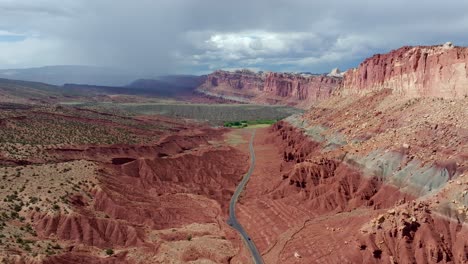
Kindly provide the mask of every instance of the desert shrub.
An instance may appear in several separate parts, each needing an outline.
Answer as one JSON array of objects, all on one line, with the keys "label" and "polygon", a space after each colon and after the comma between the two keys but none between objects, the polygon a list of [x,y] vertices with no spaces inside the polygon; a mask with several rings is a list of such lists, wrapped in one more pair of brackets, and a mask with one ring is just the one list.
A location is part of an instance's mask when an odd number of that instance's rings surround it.
[{"label": "desert shrub", "polygon": [[57,249],[55,250],[62,249],[62,247],[58,244],[56,244],[52,246],[52,249]]},{"label": "desert shrub", "polygon": [[110,256],[114,254],[114,250],[112,249],[107,249],[106,248],[105,253]]}]

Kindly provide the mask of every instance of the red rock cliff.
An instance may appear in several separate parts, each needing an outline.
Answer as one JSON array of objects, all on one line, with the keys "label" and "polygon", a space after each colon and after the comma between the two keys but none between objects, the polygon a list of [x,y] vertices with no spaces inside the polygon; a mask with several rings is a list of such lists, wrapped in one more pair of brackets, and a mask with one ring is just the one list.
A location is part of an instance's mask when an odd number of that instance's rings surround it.
[{"label": "red rock cliff", "polygon": [[276,96],[287,97],[291,97],[297,100],[308,100],[313,101],[328,98],[333,90],[341,81],[341,79],[322,75],[318,76],[313,75],[309,76],[304,76],[296,74],[272,73],[266,74],[264,89],[267,92],[273,93]]},{"label": "red rock cliff", "polygon": [[348,94],[353,93],[365,93],[369,91],[389,88],[398,94],[409,97],[431,96],[435,97],[454,98],[458,98],[468,95],[468,47],[456,47],[449,43],[437,46],[420,46],[414,47],[406,46],[386,54],[377,54],[367,59],[360,64],[358,68],[349,70],[345,73],[343,83],[343,92]]},{"label": "red rock cliff", "polygon": [[264,78],[262,74],[258,74],[245,70],[233,72],[223,71],[219,70],[208,75],[206,80],[203,86],[207,88],[211,86],[214,87],[223,86],[227,86],[233,89],[258,90],[263,90]]},{"label": "red rock cliff", "polygon": [[217,71],[207,76],[205,83],[197,90],[214,95],[222,96],[241,101],[247,101],[259,103],[278,104],[291,105],[299,107],[307,108],[319,100],[328,98],[331,94],[333,90],[341,84],[341,78],[322,75],[279,73],[270,72],[266,73],[256,73],[246,70],[233,72],[221,71]]}]

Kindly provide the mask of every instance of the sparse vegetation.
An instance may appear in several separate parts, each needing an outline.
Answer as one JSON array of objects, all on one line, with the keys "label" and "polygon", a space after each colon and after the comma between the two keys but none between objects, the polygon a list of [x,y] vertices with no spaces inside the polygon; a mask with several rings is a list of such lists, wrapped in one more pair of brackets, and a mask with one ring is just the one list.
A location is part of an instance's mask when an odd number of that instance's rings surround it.
[{"label": "sparse vegetation", "polygon": [[[21,252],[26,255],[35,256],[40,254],[51,255],[61,253],[62,247],[55,241],[46,246],[46,240],[37,240],[38,235],[35,230],[33,223],[27,216],[32,212],[44,213],[51,212],[66,214],[72,210],[68,200],[69,195],[74,194],[82,195],[92,199],[87,192],[95,182],[96,179],[92,176],[95,169],[91,162],[83,162],[78,161],[74,162],[34,165],[18,166],[14,167],[12,166],[0,168],[0,174],[3,172],[7,179],[14,179],[3,183],[4,188],[0,190],[0,224],[0,250],[8,248]],[[19,178],[15,176],[18,171],[22,172]],[[80,178],[75,176],[80,174]],[[79,188],[75,191],[77,185]]]},{"label": "sparse vegetation", "polygon": [[[0,151],[7,157],[15,159],[24,159],[30,157],[40,157],[46,159],[50,158],[50,154],[45,151],[46,147],[67,144],[108,144],[125,143],[129,144],[151,142],[158,139],[161,131],[170,128],[173,124],[142,122],[132,118],[128,117],[128,113],[120,112],[115,109],[106,109],[102,108],[98,111],[90,109],[78,109],[74,107],[31,106],[4,104],[0,103],[0,119],[3,125],[0,131]],[[19,178],[22,173],[19,169],[15,175]],[[63,168],[65,172],[70,168]]]},{"label": "sparse vegetation", "polygon": [[252,121],[243,120],[241,121],[225,122],[224,123],[224,127],[240,128],[244,128],[249,126],[260,125],[270,125],[275,123],[280,120],[250,120]]},{"label": "sparse vegetation", "polygon": [[106,255],[111,256],[114,254],[114,250],[112,249],[106,249],[105,251]]},{"label": "sparse vegetation", "polygon": [[93,107],[108,109],[116,109],[136,115],[153,115],[157,114],[177,118],[184,118],[206,122],[215,125],[223,125],[224,122],[233,122],[241,120],[253,121],[258,120],[278,120],[294,114],[302,112],[302,110],[290,107],[282,106],[251,105],[249,104],[199,104],[177,103],[170,103],[122,104],[104,104],[93,104]]}]

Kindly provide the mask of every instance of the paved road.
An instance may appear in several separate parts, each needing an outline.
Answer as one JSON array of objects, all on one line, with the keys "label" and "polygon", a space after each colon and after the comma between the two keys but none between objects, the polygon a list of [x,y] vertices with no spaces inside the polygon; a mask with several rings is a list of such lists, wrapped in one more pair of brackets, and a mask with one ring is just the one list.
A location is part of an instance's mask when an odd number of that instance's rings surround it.
[{"label": "paved road", "polygon": [[251,161],[250,167],[248,171],[236,189],[231,199],[229,207],[229,215],[228,224],[239,232],[250,251],[255,264],[262,264],[263,262],[262,258],[256,247],[254,243],[250,238],[250,237],[239,222],[237,220],[235,213],[235,206],[237,202],[240,195],[248,181],[254,169],[255,165],[255,156],[253,144],[254,139],[255,135],[255,130],[253,130],[249,145]]}]

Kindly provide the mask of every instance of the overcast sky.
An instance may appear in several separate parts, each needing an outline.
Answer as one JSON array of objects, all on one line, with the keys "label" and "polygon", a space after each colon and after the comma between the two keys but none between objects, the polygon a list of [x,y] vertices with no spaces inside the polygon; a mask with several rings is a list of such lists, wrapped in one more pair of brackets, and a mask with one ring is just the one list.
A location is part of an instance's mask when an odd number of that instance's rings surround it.
[{"label": "overcast sky", "polygon": [[0,0],[0,68],[19,68],[49,65],[89,65],[118,67],[151,74],[182,73],[206,73],[216,69],[245,68],[279,71],[327,72],[336,67],[343,69],[357,66],[363,59],[376,53],[382,53],[406,45],[432,45],[452,41],[455,45],[468,46],[468,0],[394,0],[390,1],[334,0],[321,1],[305,0],[145,0]]}]

